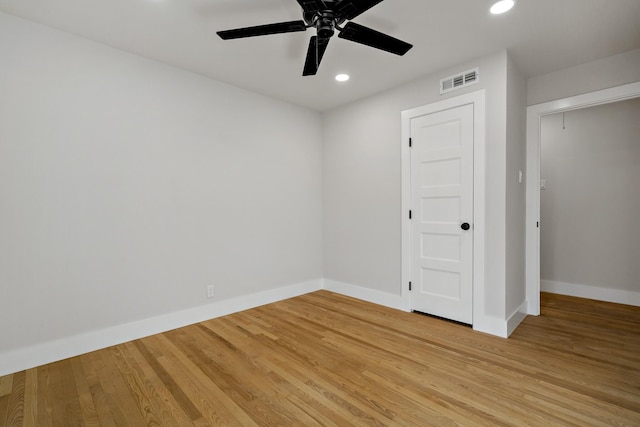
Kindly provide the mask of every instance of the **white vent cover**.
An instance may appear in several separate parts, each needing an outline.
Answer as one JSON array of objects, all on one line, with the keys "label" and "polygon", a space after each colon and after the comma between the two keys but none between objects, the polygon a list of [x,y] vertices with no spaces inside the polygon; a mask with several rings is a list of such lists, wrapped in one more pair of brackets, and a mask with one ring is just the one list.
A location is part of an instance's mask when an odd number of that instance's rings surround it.
[{"label": "white vent cover", "polygon": [[444,78],[440,80],[440,94],[442,94],[454,90],[478,83],[479,79],[479,69],[477,66],[476,68]]}]

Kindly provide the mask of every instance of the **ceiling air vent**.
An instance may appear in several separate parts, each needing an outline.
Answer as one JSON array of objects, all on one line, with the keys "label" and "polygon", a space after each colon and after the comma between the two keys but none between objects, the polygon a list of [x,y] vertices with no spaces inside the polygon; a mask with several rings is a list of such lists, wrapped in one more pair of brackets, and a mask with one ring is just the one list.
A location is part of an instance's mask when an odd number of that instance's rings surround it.
[{"label": "ceiling air vent", "polygon": [[479,79],[479,68],[475,68],[470,70],[450,76],[440,80],[440,94],[465,87],[470,85],[478,83]]}]

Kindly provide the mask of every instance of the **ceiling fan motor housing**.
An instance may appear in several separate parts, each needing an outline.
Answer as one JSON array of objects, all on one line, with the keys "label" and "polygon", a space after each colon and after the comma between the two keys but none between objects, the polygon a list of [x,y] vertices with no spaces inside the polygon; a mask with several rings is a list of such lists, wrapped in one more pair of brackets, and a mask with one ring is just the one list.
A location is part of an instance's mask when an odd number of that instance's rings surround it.
[{"label": "ceiling fan motor housing", "polygon": [[333,36],[335,31],[336,19],[332,11],[323,11],[322,12],[318,12],[315,18],[314,26],[316,27],[318,37],[323,38],[329,38]]},{"label": "ceiling fan motor housing", "polygon": [[322,39],[326,39],[330,38],[334,35],[336,26],[341,24],[345,19],[340,13],[334,10],[333,6],[336,2],[333,0],[324,0],[323,3],[326,9],[320,10],[303,10],[303,20],[311,27],[315,27],[317,31],[317,36]]}]

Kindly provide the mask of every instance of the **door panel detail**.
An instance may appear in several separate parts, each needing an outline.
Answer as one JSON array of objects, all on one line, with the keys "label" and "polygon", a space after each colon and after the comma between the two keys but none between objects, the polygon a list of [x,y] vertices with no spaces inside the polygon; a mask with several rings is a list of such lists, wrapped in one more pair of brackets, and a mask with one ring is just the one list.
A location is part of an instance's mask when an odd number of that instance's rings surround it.
[{"label": "door panel detail", "polygon": [[412,309],[465,323],[472,324],[473,290],[473,227],[466,231],[460,225],[473,220],[473,104],[454,108],[418,117],[411,118],[411,204],[415,214],[412,223],[412,237],[411,276],[417,284],[411,295]]}]

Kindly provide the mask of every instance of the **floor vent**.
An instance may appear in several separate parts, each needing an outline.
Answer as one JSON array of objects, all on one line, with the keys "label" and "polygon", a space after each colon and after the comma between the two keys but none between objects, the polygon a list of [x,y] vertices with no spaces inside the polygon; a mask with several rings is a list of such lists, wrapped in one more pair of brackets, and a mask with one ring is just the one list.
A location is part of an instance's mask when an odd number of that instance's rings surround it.
[{"label": "floor vent", "polygon": [[442,94],[454,90],[478,83],[479,79],[479,68],[476,68],[460,73],[444,78],[440,80],[440,94]]}]

